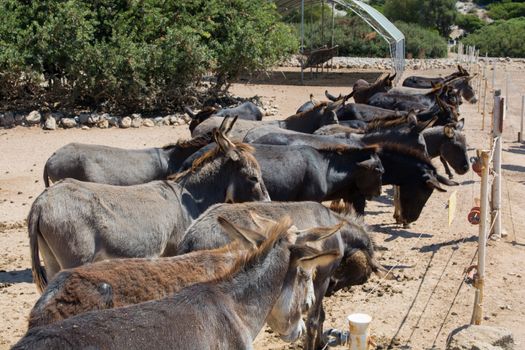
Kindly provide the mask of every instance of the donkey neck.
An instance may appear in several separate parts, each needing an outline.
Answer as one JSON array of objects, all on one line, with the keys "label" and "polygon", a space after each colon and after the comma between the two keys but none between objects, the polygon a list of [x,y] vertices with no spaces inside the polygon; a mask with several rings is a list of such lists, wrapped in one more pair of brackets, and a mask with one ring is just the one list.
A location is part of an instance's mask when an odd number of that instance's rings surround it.
[{"label": "donkey neck", "polygon": [[264,256],[259,257],[252,266],[242,268],[237,274],[230,279],[220,283],[220,288],[232,298],[234,302],[237,315],[242,319],[243,323],[249,331],[252,340],[255,338],[264,325],[268,316],[277,300],[283,287],[290,260],[290,255],[289,250],[285,247],[279,246],[272,249]]},{"label": "donkey neck", "polygon": [[227,187],[229,184],[229,179],[228,174],[224,166],[225,159],[221,157],[210,162],[178,182],[178,184],[186,190],[191,195],[181,198],[182,203],[185,205],[191,201],[198,211],[190,214],[194,220],[211,205],[224,202],[226,195]]},{"label": "donkey neck", "polygon": [[426,142],[428,155],[432,158],[434,158],[440,155],[440,151],[441,147],[446,140],[447,137],[444,134],[444,126],[437,126],[424,130],[422,134]]},{"label": "donkey neck", "polygon": [[319,121],[322,116],[317,109],[314,109],[303,113],[304,114],[299,115],[293,115],[279,122],[279,126],[282,128],[295,131],[307,133],[312,133],[319,128]]},{"label": "donkey neck", "polygon": [[422,161],[412,156],[403,154],[398,152],[386,151],[382,151],[379,156],[385,170],[382,180],[384,185],[390,184],[391,185],[402,185],[414,183],[420,176],[424,168],[429,166]]},{"label": "donkey neck", "polygon": [[346,152],[342,154],[339,154],[335,152],[321,152],[322,157],[325,169],[321,168],[319,169],[322,174],[324,169],[326,172],[326,191],[325,198],[328,199],[335,195],[335,198],[339,198],[342,192],[348,189],[350,181],[352,180],[353,175],[356,165],[357,156],[359,151],[353,152]]}]

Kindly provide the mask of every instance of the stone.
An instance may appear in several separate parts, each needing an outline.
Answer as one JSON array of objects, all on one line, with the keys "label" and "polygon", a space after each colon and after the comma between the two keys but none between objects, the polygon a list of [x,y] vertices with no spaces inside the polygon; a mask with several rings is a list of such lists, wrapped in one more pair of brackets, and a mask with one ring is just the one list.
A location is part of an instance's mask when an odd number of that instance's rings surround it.
[{"label": "stone", "polygon": [[21,114],[17,114],[19,115],[15,115],[15,123],[16,125],[20,125],[24,126],[26,125],[25,116]]},{"label": "stone", "polygon": [[174,115],[171,115],[169,116],[170,124],[175,125],[175,123],[179,124],[179,120],[178,116]]},{"label": "stone", "polygon": [[119,125],[119,118],[113,116],[109,116],[111,117],[107,118],[109,125],[113,127],[118,127]]},{"label": "stone", "polygon": [[512,333],[507,329],[500,327],[494,327],[482,325],[465,325],[454,330],[449,336],[447,342],[447,350],[469,350],[473,349],[480,350],[514,350],[514,342]]},{"label": "stone", "polygon": [[84,130],[90,130],[90,127],[86,125],[82,125],[81,129]]},{"label": "stone", "polygon": [[46,118],[45,123],[43,128],[47,130],[55,130],[57,126],[56,125],[56,120],[50,113]]},{"label": "stone", "polygon": [[74,118],[63,118],[60,120],[60,124],[61,124],[63,128],[67,129],[76,127],[77,125],[77,123]]},{"label": "stone", "polygon": [[163,125],[168,125],[172,124],[170,122],[170,116],[166,116],[162,118]]},{"label": "stone", "polygon": [[120,127],[123,128],[127,128],[131,127],[132,121],[130,117],[125,117],[120,120]]},{"label": "stone", "polygon": [[58,122],[63,118],[66,116],[62,113],[60,112],[53,112],[49,114],[54,118],[56,122]]},{"label": "stone", "polygon": [[142,124],[142,118],[138,117],[139,118],[132,118],[131,125],[134,128],[139,128]]},{"label": "stone", "polygon": [[11,128],[15,126],[15,121],[14,114],[11,112],[7,112],[4,114],[0,114],[0,127],[9,128]]},{"label": "stone", "polygon": [[102,129],[107,129],[109,127],[109,123],[108,119],[102,118],[97,122],[96,126]]},{"label": "stone", "polygon": [[150,119],[143,119],[142,124],[143,126],[148,127],[154,127],[155,125],[155,123]]},{"label": "stone", "polygon": [[153,120],[153,121],[156,126],[160,126],[164,125],[164,121],[163,117],[162,117],[158,116],[160,117],[155,117]]},{"label": "stone", "polygon": [[78,116],[78,123],[81,124],[87,124],[91,115],[88,113],[80,113]]},{"label": "stone", "polygon": [[140,113],[135,113],[131,115],[131,118],[134,119],[142,118]]},{"label": "stone", "polygon": [[41,123],[42,116],[41,116],[40,112],[39,112],[35,110],[35,111],[30,112],[25,118],[26,121],[28,125],[36,125]]}]

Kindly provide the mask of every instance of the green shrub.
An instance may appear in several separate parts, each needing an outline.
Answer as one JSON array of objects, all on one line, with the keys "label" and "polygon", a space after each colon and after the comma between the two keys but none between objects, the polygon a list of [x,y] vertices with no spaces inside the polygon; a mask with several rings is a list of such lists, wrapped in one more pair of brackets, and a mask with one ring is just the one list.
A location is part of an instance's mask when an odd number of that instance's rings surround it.
[{"label": "green shrub", "polygon": [[465,30],[467,33],[471,33],[476,31],[488,24],[477,16],[470,14],[462,15],[464,14],[459,14],[456,20],[456,24],[461,28]]},{"label": "green shrub", "polygon": [[523,39],[525,36],[525,18],[516,18],[506,21],[498,21],[479,30],[474,33],[467,36],[462,42],[466,45],[475,45],[480,51],[481,55],[487,54],[492,57],[525,57],[525,42]]},{"label": "green shrub", "polygon": [[495,20],[505,20],[518,17],[525,17],[525,3],[508,2],[506,3],[493,3],[488,6],[488,13],[489,17]]},{"label": "green shrub", "polygon": [[117,0],[53,0],[32,2],[19,0],[5,0],[0,3],[0,101],[13,98],[7,91],[31,91],[36,102],[35,94],[44,95],[43,99],[57,101],[70,106],[84,105],[93,106],[104,105],[114,109],[141,109],[174,108],[193,94],[195,86],[203,75],[209,73],[217,75],[217,84],[213,86],[214,92],[227,87],[229,82],[241,73],[263,70],[297,50],[297,43],[289,27],[281,22],[274,4],[265,0],[234,0],[226,2],[218,0],[172,1],[150,0],[137,1]]},{"label": "green shrub", "polygon": [[405,51],[407,55],[412,55],[415,59],[416,57],[423,58],[439,58],[446,57],[447,53],[447,43],[445,39],[439,35],[437,31],[427,29],[415,24],[398,21],[399,22],[395,22],[396,27],[405,35],[406,40],[405,47]]}]

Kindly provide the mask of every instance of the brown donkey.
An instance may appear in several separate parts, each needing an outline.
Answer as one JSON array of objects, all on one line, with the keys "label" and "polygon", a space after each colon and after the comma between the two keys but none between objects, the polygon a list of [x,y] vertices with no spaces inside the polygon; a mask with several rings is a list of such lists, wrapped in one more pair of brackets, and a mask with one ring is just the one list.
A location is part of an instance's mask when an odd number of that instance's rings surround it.
[{"label": "brown donkey", "polygon": [[[329,264],[340,257],[339,253],[334,251],[318,253],[302,244],[294,244],[296,235],[288,231],[292,221],[287,217],[267,229],[264,235],[269,238],[259,247],[240,254],[229,271],[212,281],[189,286],[173,296],[163,299],[120,308],[88,312],[47,326],[32,328],[12,349],[68,349],[91,348],[134,349],[252,349],[252,343],[266,321],[270,322],[274,305],[280,300],[286,301],[288,305],[303,305],[306,293],[293,293],[296,280],[306,271],[311,271],[321,265]],[[287,322],[289,339],[298,338],[304,325],[300,313],[289,311],[296,317]]]},{"label": "brown donkey", "polygon": [[386,92],[393,87],[393,81],[397,73],[393,74],[391,77],[389,73],[384,79],[380,79],[374,83],[369,83],[363,79],[359,79],[353,86],[353,92],[348,96],[346,98],[352,97],[353,96],[355,103],[367,104],[368,100],[375,94],[381,92]]}]

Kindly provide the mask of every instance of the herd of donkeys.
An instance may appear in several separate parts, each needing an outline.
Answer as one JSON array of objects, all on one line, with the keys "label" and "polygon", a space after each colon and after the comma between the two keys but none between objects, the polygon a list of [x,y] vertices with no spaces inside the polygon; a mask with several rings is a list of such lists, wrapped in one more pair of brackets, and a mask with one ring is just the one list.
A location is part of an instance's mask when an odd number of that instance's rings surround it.
[{"label": "herd of donkeys", "polygon": [[[401,87],[393,87],[395,75],[387,75],[373,83],[357,80],[350,94],[334,96],[326,92],[327,102],[307,101],[294,115],[279,121],[263,121],[261,111],[249,101],[233,108],[206,107],[196,114],[188,108],[192,138],[157,148],[134,150],[74,143],[61,147],[47,161],[44,168],[45,191],[33,202],[28,218],[33,279],[42,294],[30,312],[28,332],[12,349],[249,349],[265,323],[285,341],[292,342],[302,337],[304,349],[323,349],[323,298],[349,286],[365,283],[371,274],[384,275],[385,269],[375,260],[373,243],[363,223],[366,201],[380,194],[382,185],[394,185],[394,219],[404,226],[416,221],[433,191],[447,191],[444,187],[457,185],[448,166],[461,175],[469,170],[467,147],[459,107],[463,100],[474,103],[476,98],[469,73],[458,65],[458,71],[441,78],[408,77]],[[430,159],[440,157],[448,176],[439,174]],[[332,200],[330,207],[321,204]]]}]

